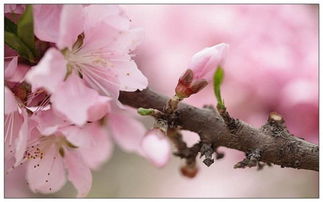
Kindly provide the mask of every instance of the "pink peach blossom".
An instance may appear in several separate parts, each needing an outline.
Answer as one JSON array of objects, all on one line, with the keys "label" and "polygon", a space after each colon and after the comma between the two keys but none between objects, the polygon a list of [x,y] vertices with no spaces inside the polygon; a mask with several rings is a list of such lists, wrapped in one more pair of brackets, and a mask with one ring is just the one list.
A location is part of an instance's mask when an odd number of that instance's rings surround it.
[{"label": "pink peach blossom", "polygon": [[[91,169],[96,169],[111,156],[112,146],[110,141],[100,125],[97,123],[90,123],[82,127],[78,127],[70,125],[59,128],[49,136],[42,136],[38,130],[34,131],[26,150],[23,161],[20,163],[27,163],[27,173],[26,178],[32,191],[34,192],[47,193],[52,193],[58,191],[65,183],[67,179],[72,182],[78,192],[77,197],[85,197],[91,188],[92,180]],[[65,170],[68,172],[66,177]]]},{"label": "pink peach blossom", "polygon": [[[110,98],[104,96],[100,96],[94,89],[89,88],[85,85],[83,80],[73,73],[73,74],[68,77],[66,81],[61,83],[51,97],[52,104],[54,109],[58,112],[64,115],[72,122],[80,126],[84,124],[89,120],[94,121],[98,120],[104,116],[108,111]],[[97,111],[98,107],[102,113],[94,113],[90,111],[94,110]]]},{"label": "pink peach blossom", "polygon": [[[129,20],[121,11],[119,7],[113,6],[100,6],[92,5],[88,6],[70,5],[65,5],[61,7],[42,6],[33,16],[39,20],[35,20],[35,33],[42,32],[47,26],[53,18],[57,19],[57,30],[55,27],[47,29],[46,33],[57,32],[58,34],[52,37],[41,37],[55,43],[60,50],[64,49],[63,56],[54,55],[55,62],[61,62],[61,68],[70,68],[70,71],[75,71],[80,73],[87,84],[102,94],[110,97],[117,98],[120,90],[128,91],[143,90],[148,84],[146,77],[138,70],[136,65],[129,55],[129,51],[133,50],[140,40],[141,32],[135,29],[129,29]],[[45,11],[50,10],[51,16],[48,18],[42,16],[42,7]],[[48,69],[55,69],[58,67],[49,65]],[[39,67],[32,70],[38,72],[43,70],[37,70]],[[77,20],[74,19],[77,15]],[[61,75],[60,80],[63,80]]]}]

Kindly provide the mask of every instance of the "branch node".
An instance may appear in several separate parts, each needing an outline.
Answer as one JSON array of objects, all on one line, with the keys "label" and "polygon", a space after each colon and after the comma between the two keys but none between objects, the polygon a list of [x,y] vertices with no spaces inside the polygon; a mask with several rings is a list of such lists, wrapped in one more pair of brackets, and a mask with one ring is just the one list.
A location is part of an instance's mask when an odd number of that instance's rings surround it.
[{"label": "branch node", "polygon": [[262,131],[263,131],[268,134],[269,134],[274,137],[280,137],[286,139],[290,139],[288,138],[294,135],[290,134],[285,125],[285,122],[282,116],[276,112],[271,112],[268,117],[267,123],[266,124],[262,126]]},{"label": "branch node", "polygon": [[284,122],[284,120],[282,116],[276,112],[272,112],[269,114],[268,121],[270,123],[279,123],[283,124]]},{"label": "branch node", "polygon": [[214,158],[213,160],[212,156],[214,152],[214,148],[213,150],[212,144],[203,143],[201,147],[200,152],[201,153],[200,158],[204,156],[205,156],[205,160],[204,158],[203,163],[209,167],[210,166],[214,163]]},{"label": "branch node", "polygon": [[258,170],[261,170],[263,166],[263,164],[259,164],[259,162],[261,158],[261,153],[260,149],[257,149],[249,153],[246,153],[246,158],[234,165],[234,168],[242,168],[249,167],[249,168],[253,167],[258,166]]},{"label": "branch node", "polygon": [[154,127],[159,128],[166,133],[168,129],[169,126],[168,125],[167,121],[164,119],[157,119],[154,124]]},{"label": "branch node", "polygon": [[242,126],[239,120],[240,119],[236,119],[232,118],[226,109],[227,108],[222,109],[224,108],[218,108],[218,111],[221,116],[223,119],[225,123],[231,134],[235,134],[240,130]]}]

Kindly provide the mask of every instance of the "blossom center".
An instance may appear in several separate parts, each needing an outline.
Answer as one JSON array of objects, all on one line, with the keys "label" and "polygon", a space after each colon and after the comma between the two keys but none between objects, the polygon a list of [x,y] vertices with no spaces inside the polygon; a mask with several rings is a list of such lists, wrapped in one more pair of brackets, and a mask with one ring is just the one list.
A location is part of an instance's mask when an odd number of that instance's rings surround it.
[{"label": "blossom center", "polygon": [[112,67],[113,65],[107,58],[105,48],[98,48],[92,49],[94,48],[86,47],[84,44],[85,35],[83,33],[78,36],[78,37],[76,41],[73,45],[71,50],[67,49],[62,50],[62,52],[68,62],[67,65],[67,74],[70,74],[73,70],[74,69],[81,73],[84,68],[99,67],[108,67],[106,66]]},{"label": "blossom center", "polygon": [[42,159],[46,153],[46,152],[51,146],[55,145],[59,153],[63,158],[65,154],[65,149],[72,148],[77,148],[77,147],[68,141],[64,136],[60,135],[51,135],[49,136],[43,136],[39,138],[39,141],[27,147],[24,155],[24,159],[38,159],[36,158]]}]

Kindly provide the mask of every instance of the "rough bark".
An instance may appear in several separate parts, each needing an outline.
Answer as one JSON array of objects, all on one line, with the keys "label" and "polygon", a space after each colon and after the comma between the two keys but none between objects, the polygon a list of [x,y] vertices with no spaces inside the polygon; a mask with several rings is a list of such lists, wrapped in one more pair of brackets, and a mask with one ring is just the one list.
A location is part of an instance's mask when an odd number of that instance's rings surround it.
[{"label": "rough bark", "polygon": [[[290,133],[285,126],[282,120],[277,120],[269,118],[267,122],[260,128],[255,128],[240,120],[231,118],[229,115],[227,116],[220,115],[217,111],[206,108],[201,109],[184,103],[180,103],[176,112],[176,124],[184,129],[198,133],[202,142],[218,146],[222,146],[233,149],[245,152],[247,156],[245,160],[238,163],[235,167],[251,167],[253,163],[247,164],[254,160],[272,164],[281,165],[281,167],[290,167],[300,169],[305,169],[319,171],[319,149],[318,145],[313,144],[297,137]],[[158,94],[148,89],[142,91],[130,92],[121,92],[119,99],[122,103],[137,108],[141,107],[157,109],[163,111],[169,98]]]}]

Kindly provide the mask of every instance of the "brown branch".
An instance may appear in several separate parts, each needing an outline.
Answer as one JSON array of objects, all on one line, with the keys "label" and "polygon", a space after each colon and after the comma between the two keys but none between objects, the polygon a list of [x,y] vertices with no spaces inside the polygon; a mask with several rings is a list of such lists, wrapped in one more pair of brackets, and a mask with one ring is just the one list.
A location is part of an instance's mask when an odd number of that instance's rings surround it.
[{"label": "brown branch", "polygon": [[[318,145],[313,144],[294,136],[285,127],[283,119],[277,114],[270,114],[268,121],[260,128],[255,128],[240,120],[231,118],[228,113],[219,114],[216,110],[211,110],[206,108],[201,109],[182,103],[180,103],[176,112],[177,115],[176,124],[184,129],[199,133],[201,142],[230,148],[245,152],[248,158],[242,162],[250,161],[250,155],[256,153],[257,158],[251,159],[264,162],[268,164],[276,164],[282,167],[290,167],[300,169],[305,169],[319,171],[319,149]],[[162,112],[169,98],[158,94],[148,89],[142,91],[130,92],[121,92],[119,99],[122,103],[137,108],[141,107],[158,109]]]}]

